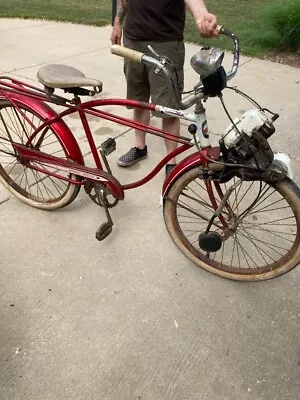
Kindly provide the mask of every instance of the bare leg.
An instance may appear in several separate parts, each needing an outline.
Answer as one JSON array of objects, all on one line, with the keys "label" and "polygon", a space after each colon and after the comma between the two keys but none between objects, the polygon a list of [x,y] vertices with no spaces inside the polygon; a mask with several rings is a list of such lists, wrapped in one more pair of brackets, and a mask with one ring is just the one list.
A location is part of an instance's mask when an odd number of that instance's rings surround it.
[{"label": "bare leg", "polygon": [[[149,110],[147,110],[140,108],[135,108],[133,111],[133,115],[134,121],[145,124],[145,125],[149,125],[150,119],[150,114]],[[146,133],[142,131],[136,129],[135,132],[135,146],[141,150],[145,148]]]},{"label": "bare leg", "polygon": [[[180,122],[179,118],[164,118],[162,124],[162,126],[163,130],[169,133],[179,136],[180,132]],[[176,149],[178,144],[177,142],[165,139],[165,143],[167,150],[168,155],[170,153]],[[173,158],[168,162],[171,164],[176,164],[176,160],[177,159]]]}]

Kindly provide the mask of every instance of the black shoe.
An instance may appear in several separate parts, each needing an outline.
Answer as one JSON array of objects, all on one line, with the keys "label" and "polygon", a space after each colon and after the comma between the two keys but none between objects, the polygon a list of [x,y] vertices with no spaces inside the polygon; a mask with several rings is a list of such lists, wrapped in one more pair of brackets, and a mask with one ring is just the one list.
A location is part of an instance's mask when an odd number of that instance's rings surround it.
[{"label": "black shoe", "polygon": [[147,146],[145,145],[144,149],[140,149],[136,147],[130,149],[127,153],[120,157],[118,161],[118,165],[122,167],[129,167],[141,160],[146,158],[147,156]]},{"label": "black shoe", "polygon": [[165,169],[165,178],[167,178],[169,176],[171,172],[177,164],[166,164]]}]

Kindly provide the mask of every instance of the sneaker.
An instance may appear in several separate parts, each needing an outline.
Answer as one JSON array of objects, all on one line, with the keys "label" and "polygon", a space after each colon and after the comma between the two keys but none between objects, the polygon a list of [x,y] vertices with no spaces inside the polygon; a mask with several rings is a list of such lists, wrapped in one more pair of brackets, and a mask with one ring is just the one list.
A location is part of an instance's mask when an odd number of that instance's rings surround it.
[{"label": "sneaker", "polygon": [[140,149],[136,147],[131,148],[127,153],[120,157],[118,161],[118,165],[122,167],[129,167],[141,160],[146,158],[147,156],[147,146],[145,145],[144,149]]},{"label": "sneaker", "polygon": [[165,178],[168,178],[169,175],[176,165],[177,164],[166,164],[165,169]]}]

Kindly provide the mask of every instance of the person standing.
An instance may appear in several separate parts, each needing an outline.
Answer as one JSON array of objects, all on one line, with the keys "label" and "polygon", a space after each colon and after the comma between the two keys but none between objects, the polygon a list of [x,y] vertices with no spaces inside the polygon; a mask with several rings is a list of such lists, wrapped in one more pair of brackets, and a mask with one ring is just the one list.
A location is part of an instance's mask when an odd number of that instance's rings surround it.
[{"label": "person standing", "polygon": [[[121,45],[122,37],[124,46],[143,53],[149,54],[148,44],[152,47],[156,53],[166,55],[175,65],[181,92],[183,90],[184,75],[183,71],[185,52],[183,37],[185,24],[185,13],[187,5],[193,16],[199,33],[204,37],[216,36],[217,21],[216,16],[208,12],[204,0],[118,0],[118,7],[111,36],[111,43]],[[151,97],[152,103],[168,107],[175,108],[169,95],[167,81],[159,74],[155,74],[153,69],[137,62],[125,59],[124,64],[124,69],[127,85],[127,99],[148,102]],[[135,130],[135,147],[131,148],[128,152],[119,158],[118,163],[121,167],[129,167],[147,157],[146,135],[143,131]],[[157,115],[162,118],[162,130],[176,135],[180,135],[180,118]],[[150,111],[139,108],[133,108],[133,119],[137,122],[149,125],[150,117]],[[177,148],[176,142],[165,139],[166,147],[168,154]],[[168,175],[177,162],[173,157],[166,166],[166,175]]]}]

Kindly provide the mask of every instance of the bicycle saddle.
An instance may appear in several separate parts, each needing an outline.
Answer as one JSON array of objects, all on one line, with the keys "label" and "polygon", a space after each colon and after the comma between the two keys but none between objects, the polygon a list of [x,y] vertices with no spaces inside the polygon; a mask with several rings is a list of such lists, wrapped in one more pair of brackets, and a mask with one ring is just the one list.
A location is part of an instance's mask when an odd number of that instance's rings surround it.
[{"label": "bicycle saddle", "polygon": [[55,89],[56,88],[62,89],[84,87],[91,87],[96,88],[99,93],[102,89],[102,82],[96,79],[86,77],[82,72],[75,68],[66,65],[60,64],[50,64],[40,68],[37,74],[38,80],[46,87]]}]

